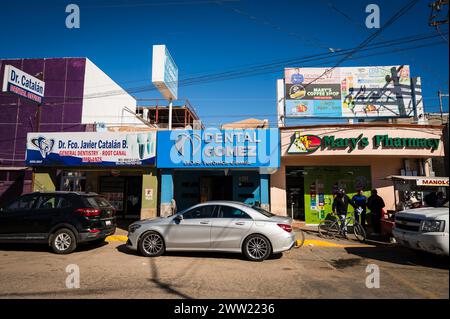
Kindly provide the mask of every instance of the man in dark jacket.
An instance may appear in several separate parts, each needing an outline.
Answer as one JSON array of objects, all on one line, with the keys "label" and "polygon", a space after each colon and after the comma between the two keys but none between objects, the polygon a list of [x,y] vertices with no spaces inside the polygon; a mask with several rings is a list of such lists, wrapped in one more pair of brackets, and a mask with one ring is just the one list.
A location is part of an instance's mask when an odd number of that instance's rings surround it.
[{"label": "man in dark jacket", "polygon": [[370,210],[372,216],[371,217],[373,228],[374,233],[371,235],[379,235],[381,231],[381,225],[382,211],[385,206],[384,200],[379,196],[377,191],[378,190],[374,189],[371,191],[371,195],[368,199],[367,206]]},{"label": "man in dark jacket", "polygon": [[335,212],[338,216],[341,222],[341,228],[344,234],[346,234],[347,230],[345,224],[346,217],[348,210],[348,205],[352,203],[351,202],[350,198],[345,194],[345,190],[341,189],[339,189],[336,194],[336,196],[333,201],[332,208],[333,212]]},{"label": "man in dark jacket", "polygon": [[[367,202],[367,198],[364,194],[362,189],[358,190],[357,194],[352,197],[352,205],[355,209],[354,213],[355,217],[355,220],[359,222],[363,227],[365,230],[366,228],[366,214]],[[359,219],[359,216],[361,216],[361,219]]]}]

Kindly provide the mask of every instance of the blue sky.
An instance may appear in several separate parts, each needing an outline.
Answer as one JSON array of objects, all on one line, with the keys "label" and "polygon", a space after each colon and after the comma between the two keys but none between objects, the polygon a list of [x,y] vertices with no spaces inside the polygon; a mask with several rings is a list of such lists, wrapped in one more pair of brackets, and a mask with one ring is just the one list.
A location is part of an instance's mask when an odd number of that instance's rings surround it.
[{"label": "blue sky", "polygon": [[[220,72],[256,64],[272,62],[278,60],[327,53],[329,48],[344,49],[355,47],[374,31],[361,27],[366,17],[365,8],[368,3],[377,3],[381,11],[381,25],[396,11],[410,0],[383,1],[379,0],[284,0],[274,1],[248,0],[219,2],[203,0],[131,0],[45,1],[1,1],[0,22],[3,38],[0,48],[0,58],[52,57],[88,57],[124,88],[151,87],[151,49],[153,44],[166,44],[179,68],[180,78]],[[266,118],[275,124],[276,118],[276,79],[283,77],[283,67],[254,76],[180,87],[179,96],[190,100],[205,123],[210,126],[249,117]],[[444,36],[421,42],[401,45],[407,47],[425,43],[437,43],[432,46],[401,52],[397,52],[346,61],[341,66],[399,65],[410,64],[412,76],[422,76],[426,112],[438,112],[437,89],[448,92],[448,43]],[[375,42],[399,38],[411,35],[430,34],[437,31],[427,25],[429,16],[428,0],[421,0],[415,7],[393,25],[382,32]],[[70,3],[78,4],[81,11],[81,29],[67,29],[65,25],[65,6]],[[285,65],[289,67],[313,66],[320,67],[333,66],[338,57],[325,62]],[[139,98],[160,98],[159,93],[153,89],[135,94]],[[448,98],[444,98],[444,108],[448,113]],[[447,26],[442,30],[448,32]]]}]

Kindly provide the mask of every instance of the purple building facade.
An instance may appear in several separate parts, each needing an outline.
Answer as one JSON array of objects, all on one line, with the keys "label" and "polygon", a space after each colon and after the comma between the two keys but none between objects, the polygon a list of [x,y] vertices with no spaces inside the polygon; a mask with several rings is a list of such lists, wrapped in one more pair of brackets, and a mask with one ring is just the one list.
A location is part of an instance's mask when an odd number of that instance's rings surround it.
[{"label": "purple building facade", "polygon": [[83,100],[86,63],[86,58],[52,58],[42,59],[8,59],[0,60],[0,83],[3,83],[4,70],[6,65],[11,65],[33,76],[37,77],[45,82],[45,95],[41,109],[39,129],[37,125],[37,104],[7,92],[0,92],[0,204],[2,204],[23,193],[30,192],[32,187],[32,171],[24,166],[27,132],[63,132],[92,130],[92,126],[82,123]]}]

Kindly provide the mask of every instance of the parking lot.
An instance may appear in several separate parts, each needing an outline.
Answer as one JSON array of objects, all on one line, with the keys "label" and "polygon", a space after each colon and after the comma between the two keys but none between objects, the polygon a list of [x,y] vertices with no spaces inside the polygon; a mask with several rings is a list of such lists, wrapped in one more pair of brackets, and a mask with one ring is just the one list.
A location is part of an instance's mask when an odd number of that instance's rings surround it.
[{"label": "parking lot", "polygon": [[[113,239],[100,246],[81,246],[76,252],[69,255],[55,255],[46,246],[4,244],[0,246],[0,298],[449,298],[449,278],[448,259],[415,253],[396,245],[372,243],[365,245],[343,240],[335,241],[323,241],[313,233],[308,233],[305,245],[260,263],[250,262],[235,254],[207,253],[170,253],[158,258],[144,258],[127,249],[122,241]],[[67,265],[76,265],[80,272],[79,288],[66,288]],[[379,269],[379,288],[368,288],[366,282],[374,267]]]}]

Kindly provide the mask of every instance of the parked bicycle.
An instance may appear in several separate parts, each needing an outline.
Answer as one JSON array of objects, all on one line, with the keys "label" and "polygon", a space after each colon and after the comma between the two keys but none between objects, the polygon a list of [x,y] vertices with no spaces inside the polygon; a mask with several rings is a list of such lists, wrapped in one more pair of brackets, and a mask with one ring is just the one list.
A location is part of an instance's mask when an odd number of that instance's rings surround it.
[{"label": "parked bicycle", "polygon": [[348,213],[344,223],[345,227],[342,227],[341,222],[339,218],[336,213],[332,213],[329,215],[332,219],[323,220],[319,223],[318,228],[319,235],[324,238],[337,238],[341,237],[343,238],[347,238],[347,236],[343,229],[347,229],[347,233],[353,233],[357,240],[361,242],[364,242],[366,238],[366,233],[363,227],[352,215],[349,214]]}]

